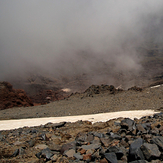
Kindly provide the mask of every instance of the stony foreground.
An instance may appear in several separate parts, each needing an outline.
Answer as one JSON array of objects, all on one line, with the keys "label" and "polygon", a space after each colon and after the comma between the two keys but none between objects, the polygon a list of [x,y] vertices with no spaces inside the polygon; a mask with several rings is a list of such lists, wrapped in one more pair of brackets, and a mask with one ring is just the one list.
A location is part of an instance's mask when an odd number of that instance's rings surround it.
[{"label": "stony foreground", "polygon": [[57,162],[63,163],[74,162],[78,162],[82,163],[86,162],[115,163],[123,163],[127,162],[136,163],[146,163],[150,162],[155,163],[159,163],[163,161],[163,114],[159,113],[152,116],[144,117],[140,119],[136,119],[132,120],[128,118],[125,119],[121,118],[116,119],[105,122],[101,122],[93,124],[88,121],[80,121],[73,123],[68,123],[64,122],[55,124],[51,123],[44,125],[36,127],[26,127],[13,130],[5,131],[1,131],[0,136],[0,162],[6,163],[11,162],[11,163],[26,162],[30,163]]}]

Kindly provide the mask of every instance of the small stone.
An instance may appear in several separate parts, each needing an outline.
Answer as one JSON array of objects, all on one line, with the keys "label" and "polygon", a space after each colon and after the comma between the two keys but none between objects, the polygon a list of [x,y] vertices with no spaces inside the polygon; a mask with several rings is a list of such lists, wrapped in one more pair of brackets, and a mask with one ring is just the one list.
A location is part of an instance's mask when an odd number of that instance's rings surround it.
[{"label": "small stone", "polygon": [[75,155],[75,150],[74,149],[70,149],[70,150],[64,152],[64,156],[65,155],[68,157],[73,157],[74,153]]},{"label": "small stone", "polygon": [[106,138],[100,138],[102,144],[106,147],[108,147],[110,145],[111,141],[110,139]]},{"label": "small stone", "polygon": [[38,145],[34,147],[37,149],[41,149],[42,150],[48,148],[48,146],[44,144],[38,144]]},{"label": "small stone", "polygon": [[83,156],[83,160],[86,161],[91,161],[92,155],[90,154],[86,154],[84,155]]},{"label": "small stone", "polygon": [[100,163],[108,163],[108,162],[105,157],[104,159],[100,160]]},{"label": "small stone", "polygon": [[55,154],[50,158],[52,161],[56,161],[58,157],[58,156],[59,155]]},{"label": "small stone", "polygon": [[80,152],[81,154],[85,154],[86,152],[86,150],[85,149],[81,149]]},{"label": "small stone", "polygon": [[88,149],[86,152],[86,154],[91,154],[91,155],[96,151],[93,149]]},{"label": "small stone", "polygon": [[13,154],[12,156],[15,157],[19,154],[19,149],[16,149]]},{"label": "small stone", "polygon": [[21,147],[19,150],[19,155],[21,155],[25,154],[25,152],[24,148]]},{"label": "small stone", "polygon": [[83,156],[79,153],[74,153],[74,155],[73,155],[76,159],[81,160],[83,159]]},{"label": "small stone", "polygon": [[47,158],[48,159],[50,159],[53,155],[53,154],[49,148],[45,148],[47,149],[44,149],[41,151],[41,155]]},{"label": "small stone", "polygon": [[129,118],[124,118],[126,119],[122,120],[120,126],[121,124],[121,128],[124,128],[130,131],[132,131],[134,128],[134,121],[133,120]]},{"label": "small stone", "polygon": [[141,132],[143,133],[147,133],[143,126],[140,124],[136,124],[136,129]]},{"label": "small stone", "polygon": [[94,135],[95,136],[99,138],[103,138],[104,136],[104,134],[102,133],[95,132],[93,133]]},{"label": "small stone", "polygon": [[114,152],[116,154],[117,158],[118,159],[122,159],[120,158],[124,155],[121,149],[116,146],[115,146],[108,148],[106,152]]},{"label": "small stone", "polygon": [[35,144],[35,140],[31,140],[28,142],[29,146],[29,147],[33,147]]}]

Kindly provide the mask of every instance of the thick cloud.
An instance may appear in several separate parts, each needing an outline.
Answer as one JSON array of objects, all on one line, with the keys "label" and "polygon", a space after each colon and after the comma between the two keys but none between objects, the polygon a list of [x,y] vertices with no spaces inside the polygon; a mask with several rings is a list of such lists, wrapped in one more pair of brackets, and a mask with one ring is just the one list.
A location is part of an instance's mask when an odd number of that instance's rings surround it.
[{"label": "thick cloud", "polygon": [[89,74],[94,76],[92,81],[99,81],[109,76],[103,75],[99,76],[100,72],[106,72],[106,74],[110,74],[109,79],[114,73],[129,73],[134,74],[139,73],[142,69],[140,62],[143,56],[137,53],[137,49],[143,43],[152,37],[157,42],[162,42],[163,34],[160,24],[163,24],[162,18],[163,4],[162,0],[152,1],[154,0],[124,0],[126,1],[118,0],[81,0],[50,0],[46,1],[38,0],[32,1],[34,0],[22,1],[23,0],[6,1],[0,0],[0,20],[1,24],[0,31],[0,71],[1,69],[0,79],[4,81],[6,77],[11,76],[16,77],[17,75],[24,76],[27,72],[40,73],[48,73],[52,74],[56,77],[67,75],[71,76],[83,74]]}]

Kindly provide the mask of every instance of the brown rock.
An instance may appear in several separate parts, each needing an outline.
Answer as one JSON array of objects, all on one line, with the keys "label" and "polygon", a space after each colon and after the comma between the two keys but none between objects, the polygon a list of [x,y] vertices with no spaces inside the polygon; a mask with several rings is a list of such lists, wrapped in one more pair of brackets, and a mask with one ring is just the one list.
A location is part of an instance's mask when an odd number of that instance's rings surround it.
[{"label": "brown rock", "polygon": [[100,163],[108,163],[108,162],[105,158],[101,160],[100,159]]},{"label": "brown rock", "polygon": [[107,147],[109,146],[111,142],[110,139],[104,138],[100,138],[101,141],[104,146]]},{"label": "brown rock", "polygon": [[87,154],[83,155],[83,160],[88,161],[90,161],[92,157],[92,155],[90,154]]},{"label": "brown rock", "polygon": [[74,153],[75,155],[75,150],[73,149],[69,149],[71,150],[66,151],[65,154],[67,157],[73,157]]},{"label": "brown rock", "polygon": [[86,152],[86,150],[85,149],[81,149],[80,152],[81,154],[85,154]]}]

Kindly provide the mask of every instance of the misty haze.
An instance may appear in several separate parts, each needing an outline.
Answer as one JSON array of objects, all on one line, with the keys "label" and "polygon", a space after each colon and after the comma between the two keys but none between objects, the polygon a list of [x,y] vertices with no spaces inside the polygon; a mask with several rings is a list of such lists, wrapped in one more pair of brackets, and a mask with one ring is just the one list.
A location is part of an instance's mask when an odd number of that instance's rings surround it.
[{"label": "misty haze", "polygon": [[[0,1],[0,20],[1,24],[0,31],[0,68],[1,72],[0,77],[0,81],[8,81],[16,87],[20,89],[22,83],[39,82],[44,78],[48,79],[55,84],[59,83],[62,88],[67,87],[71,87],[76,91],[84,89],[93,84],[112,84],[116,86],[122,85],[124,89],[128,88],[134,85],[142,85],[148,79],[162,72],[160,57],[161,59],[163,52],[163,18],[162,14],[163,8],[163,2],[160,0],[154,1],[150,0],[134,1],[129,0],[123,1],[119,0],[113,1],[100,0],[102,1],[92,0],[69,0],[29,1],[25,1],[18,0],[14,1]],[[156,58],[154,63],[152,57]],[[156,65],[159,67],[151,67]]]}]

